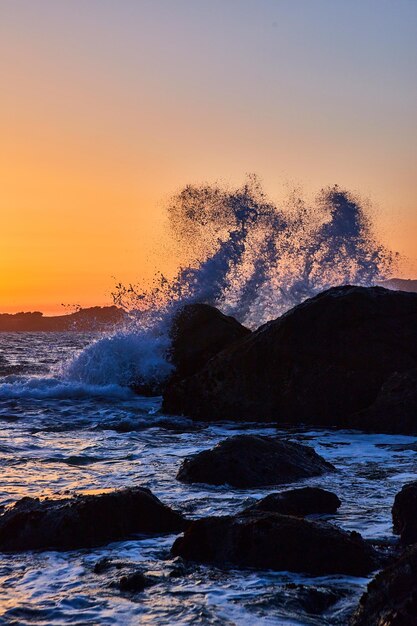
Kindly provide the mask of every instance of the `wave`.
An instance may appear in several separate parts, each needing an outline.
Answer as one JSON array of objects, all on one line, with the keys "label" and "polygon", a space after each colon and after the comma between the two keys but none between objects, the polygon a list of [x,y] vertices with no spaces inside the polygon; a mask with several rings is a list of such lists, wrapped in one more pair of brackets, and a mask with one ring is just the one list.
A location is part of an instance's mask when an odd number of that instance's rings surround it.
[{"label": "wave", "polygon": [[257,177],[251,176],[241,188],[230,190],[217,185],[188,186],[173,197],[168,206],[168,216],[173,238],[181,248],[190,248],[192,260],[170,280],[160,274],[156,276],[153,287],[147,290],[133,285],[117,285],[113,300],[128,312],[131,321],[128,329],[100,339],[86,348],[62,369],[59,381],[41,384],[29,382],[0,386],[0,393],[29,394],[33,397],[68,397],[68,392],[77,398],[83,394],[123,394],[122,387],[146,385],[156,389],[173,373],[169,358],[170,339],[169,332],[172,316],[184,303],[199,302],[213,305],[252,328],[280,315],[293,306],[329,287],[342,284],[371,285],[391,275],[397,257],[379,242],[373,227],[368,205],[336,186],[321,191],[313,204],[309,205],[295,193],[279,208],[265,196]]},{"label": "wave", "polygon": [[45,400],[46,399],[78,399],[96,397],[101,398],[118,399],[123,400],[132,398],[133,393],[130,389],[111,382],[100,384],[90,384],[83,382],[73,382],[57,378],[17,377],[7,377],[0,385],[0,399],[5,400],[16,399],[20,400],[25,399]]},{"label": "wave", "polygon": [[214,305],[252,328],[280,315],[290,308],[332,286],[346,284],[369,286],[391,275],[398,257],[379,242],[371,219],[369,205],[347,191],[335,186],[321,191],[312,205],[307,204],[302,197],[294,194],[280,207],[270,201],[264,193],[257,177],[251,175],[241,188],[229,190],[216,185],[188,186],[172,198],[168,208],[169,221],[172,234],[182,249],[192,247],[194,260],[180,269],[172,281],[159,274],[152,290],[143,290],[139,287],[118,285],[115,294],[115,301],[140,320],[159,319],[185,302],[202,302]]},{"label": "wave", "polygon": [[62,368],[62,374],[65,380],[75,383],[83,383],[92,386],[99,386],[106,385],[110,382],[115,385],[125,387],[145,383],[151,388],[157,389],[161,382],[169,377],[173,369],[166,356],[170,345],[168,334],[165,328],[156,325],[147,329],[133,328],[129,331],[121,331],[111,336],[103,337],[87,347],[76,357]]}]

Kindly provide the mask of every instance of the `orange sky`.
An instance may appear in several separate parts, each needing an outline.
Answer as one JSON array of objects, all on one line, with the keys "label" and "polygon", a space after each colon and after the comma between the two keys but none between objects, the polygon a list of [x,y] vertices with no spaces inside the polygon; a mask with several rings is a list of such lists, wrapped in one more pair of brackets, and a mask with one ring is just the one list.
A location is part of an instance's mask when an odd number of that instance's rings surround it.
[{"label": "orange sky", "polygon": [[417,5],[404,0],[397,3],[373,2],[358,3],[247,1],[123,1],[97,0],[57,3],[50,0],[3,1],[0,6],[0,311],[42,310],[48,313],[60,312],[61,303],[88,305],[109,303],[115,281],[135,282],[150,279],[154,269],[173,270],[176,261],[164,253],[164,200],[186,183],[221,180],[239,185],[248,171],[258,173],[271,197],[279,201],[291,185],[301,185],[309,195],[334,182],[368,197],[379,208],[378,224],[385,242],[406,256],[400,273],[411,278],[417,276],[417,119],[416,43]]}]

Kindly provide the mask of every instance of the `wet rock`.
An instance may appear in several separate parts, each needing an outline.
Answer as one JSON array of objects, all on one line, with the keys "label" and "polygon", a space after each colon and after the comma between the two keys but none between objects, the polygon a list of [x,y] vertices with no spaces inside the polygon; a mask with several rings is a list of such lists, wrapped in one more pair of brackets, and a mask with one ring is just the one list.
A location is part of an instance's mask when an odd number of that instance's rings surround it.
[{"label": "wet rock", "polygon": [[417,481],[406,484],[396,496],[394,502],[392,510],[393,526],[394,533],[401,536],[401,542],[406,545],[413,543],[417,543]]},{"label": "wet rock", "polygon": [[[392,433],[411,433],[416,432],[417,416],[417,368],[404,372],[396,372],[392,374],[382,386],[374,402],[367,408],[358,413],[354,418],[358,424],[366,423],[368,430],[380,430]],[[408,448],[403,447],[399,449],[417,449],[409,446]]]},{"label": "wet rock", "polygon": [[98,575],[108,575],[113,576],[116,571],[118,578],[110,577],[108,583],[110,587],[114,587],[124,592],[136,593],[141,592],[146,588],[156,583],[156,579],[145,575],[143,571],[137,569],[134,563],[122,561],[114,560],[108,557],[104,557],[94,564],[93,572]]},{"label": "wet rock", "polygon": [[172,548],[173,555],[196,562],[285,571],[303,572],[318,575],[335,574],[340,573],[357,576],[366,575],[377,567],[376,553],[358,534],[345,532],[327,523],[273,513],[259,513],[243,515],[205,518],[192,522],[185,532],[184,536],[177,539]]},{"label": "wet rock", "polygon": [[336,590],[323,587],[315,587],[290,583],[284,588],[293,592],[292,597],[287,598],[286,604],[287,608],[291,608],[295,611],[300,608],[306,613],[312,615],[321,615],[347,595],[345,590]]},{"label": "wet rock", "polygon": [[118,583],[118,587],[120,591],[133,593],[137,593],[141,592],[146,588],[153,585],[154,581],[147,577],[143,572],[139,571],[135,571],[125,575],[121,577]]},{"label": "wet rock", "polygon": [[237,488],[247,488],[286,483],[313,476],[335,470],[334,466],[323,459],[310,447],[273,438],[254,435],[238,435],[224,440],[210,450],[206,450],[184,460],[177,475],[178,480],[188,483],[204,483],[216,485],[228,484]]},{"label": "wet rock", "polygon": [[396,373],[412,372],[417,366],[417,294],[389,290],[379,287],[371,288],[344,286],[330,289],[309,300],[236,342],[212,358],[202,370],[169,389],[164,396],[164,409],[169,412],[185,414],[197,419],[211,421],[221,419],[272,421],[283,423],[346,427],[356,427],[383,432],[417,432],[417,419],[402,418],[400,412],[393,418],[387,413],[381,421],[375,420],[375,416],[359,413],[374,403],[383,385]]},{"label": "wet rock", "polygon": [[362,597],[351,622],[351,626],[415,626],[417,622],[417,544],[410,548],[394,563],[379,573],[369,584],[366,592]]},{"label": "wet rock", "polygon": [[94,564],[93,571],[96,574],[100,574],[104,573],[109,569],[110,565],[110,560],[108,557],[104,557],[98,561]]},{"label": "wet rock", "polygon": [[182,515],[164,505],[147,489],[137,487],[100,493],[96,495],[83,495],[54,500],[50,499],[24,498],[0,515],[0,551],[16,551],[53,548],[67,550],[95,546],[122,539],[137,533],[160,533],[177,532],[185,528],[186,522]]},{"label": "wet rock", "polygon": [[199,370],[216,354],[239,339],[248,336],[251,332],[232,317],[222,314],[218,309],[206,304],[190,304],[183,307],[174,318],[170,334],[172,339],[170,358],[176,369],[175,378],[180,379],[193,374]]},{"label": "wet rock", "polygon": [[245,512],[262,511],[279,513],[285,515],[301,516],[300,517],[312,514],[334,514],[340,506],[341,502],[335,493],[322,489],[311,487],[290,490],[279,493],[273,493],[260,500],[243,511]]}]

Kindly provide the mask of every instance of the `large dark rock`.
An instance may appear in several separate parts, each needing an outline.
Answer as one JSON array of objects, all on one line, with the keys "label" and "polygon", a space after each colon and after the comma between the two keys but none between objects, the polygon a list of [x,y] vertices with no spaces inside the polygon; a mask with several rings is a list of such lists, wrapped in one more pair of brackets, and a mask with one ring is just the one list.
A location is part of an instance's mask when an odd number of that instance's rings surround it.
[{"label": "large dark rock", "polygon": [[327,426],[370,428],[374,430],[404,432],[417,432],[417,419],[410,424],[408,418],[401,425],[396,418],[383,420],[381,424],[364,414],[359,424],[355,414],[371,405],[376,399],[382,387],[395,372],[400,374],[417,368],[417,294],[392,291],[379,287],[369,288],[345,286],[330,289],[296,307],[278,319],[268,323],[250,335],[236,342],[211,359],[201,371],[169,389],[164,398],[165,411],[186,414],[196,419],[209,420],[226,419],[272,421],[297,424],[303,423]]},{"label": "large dark rock", "polygon": [[401,536],[401,542],[407,545],[413,543],[417,543],[417,482],[412,482],[405,485],[396,496],[392,510],[393,528],[394,533]]},{"label": "large dark rock", "polygon": [[348,533],[324,522],[315,522],[301,518],[281,515],[274,513],[254,513],[235,516],[211,517],[198,520],[191,523],[184,535],[176,540],[172,549],[172,554],[192,561],[244,567],[302,572],[317,575],[336,574],[340,573],[358,576],[367,574],[377,567],[376,552],[356,533]]},{"label": "large dark rock", "polygon": [[273,438],[255,435],[238,435],[222,441],[212,449],[203,451],[184,460],[177,475],[178,480],[188,483],[206,483],[216,485],[228,484],[238,488],[248,488],[287,483],[306,478],[319,475],[325,472],[335,470],[334,466],[323,459],[310,447]]},{"label": "large dark rock", "polygon": [[176,369],[175,374],[175,379],[180,379],[193,374],[200,370],[211,358],[222,350],[236,341],[251,334],[251,331],[243,326],[234,318],[223,314],[217,309],[209,305],[196,303],[184,306],[174,318],[170,333],[172,341],[170,352],[170,359]]},{"label": "large dark rock", "polygon": [[146,488],[131,488],[91,495],[83,495],[54,500],[50,499],[42,500],[26,497],[19,501],[0,516],[0,551],[16,551],[53,548],[66,550],[94,546],[125,538],[135,533],[164,533],[181,531],[187,526],[182,515],[165,506]]},{"label": "large dark rock", "polygon": [[284,515],[303,516],[314,514],[334,514],[340,506],[341,502],[336,494],[320,488],[310,487],[305,487],[299,489],[289,490],[279,493],[272,493],[258,501],[254,504],[247,508],[244,512],[262,511],[279,513]]},{"label": "large dark rock", "polygon": [[399,560],[382,571],[369,584],[366,592],[362,597],[351,622],[351,626],[416,626],[417,622],[417,545],[414,545],[402,555]]},{"label": "large dark rock", "polygon": [[417,415],[417,367],[415,369],[403,372],[396,372],[392,374],[382,386],[374,402],[367,408],[362,410],[352,417],[353,422],[360,427],[361,425],[366,424],[367,429],[374,430],[380,430],[392,433],[412,433],[416,431]]}]

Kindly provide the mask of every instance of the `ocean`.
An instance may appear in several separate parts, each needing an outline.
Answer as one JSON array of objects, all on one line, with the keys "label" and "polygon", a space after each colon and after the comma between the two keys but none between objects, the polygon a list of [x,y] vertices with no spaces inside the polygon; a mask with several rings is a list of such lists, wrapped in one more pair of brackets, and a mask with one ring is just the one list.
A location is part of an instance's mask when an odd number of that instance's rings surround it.
[{"label": "ocean", "polygon": [[[118,347],[121,335],[112,338],[95,334],[73,333],[4,333],[0,335],[0,505],[8,505],[25,496],[49,496],[136,485],[148,487],[164,502],[192,518],[236,512],[275,489],[243,489],[181,484],[175,477],[182,458],[213,445],[231,434],[254,433],[289,436],[292,440],[313,446],[316,451],[336,466],[338,472],[290,484],[290,488],[309,484],[334,491],[343,503],[333,520],[340,527],[360,532],[366,538],[392,542],[391,507],[395,495],[417,472],[417,453],[411,450],[398,451],[394,445],[415,442],[413,437],[366,434],[350,431],[296,429],[284,432],[270,424],[195,423],[187,418],[163,415],[160,397],[139,397],[119,381],[106,382],[103,371],[83,381],[85,369],[106,360],[108,346]],[[176,535],[135,538],[90,550],[25,552],[12,555],[0,554],[0,623],[26,625],[142,624],[179,625],[215,624],[303,625],[345,624],[367,584],[369,579],[340,576],[313,577],[294,573],[229,569],[207,566],[190,566],[178,575],[173,575],[177,566],[169,553]],[[155,579],[155,584],[136,596],[113,588],[108,578],[94,572],[94,564],[104,557],[130,562]],[[137,338],[125,335],[121,358],[129,341],[137,342]],[[114,351],[111,366],[121,363]],[[318,604],[323,608],[320,614],[310,612]],[[289,485],[279,485],[275,491],[285,490]]]}]

